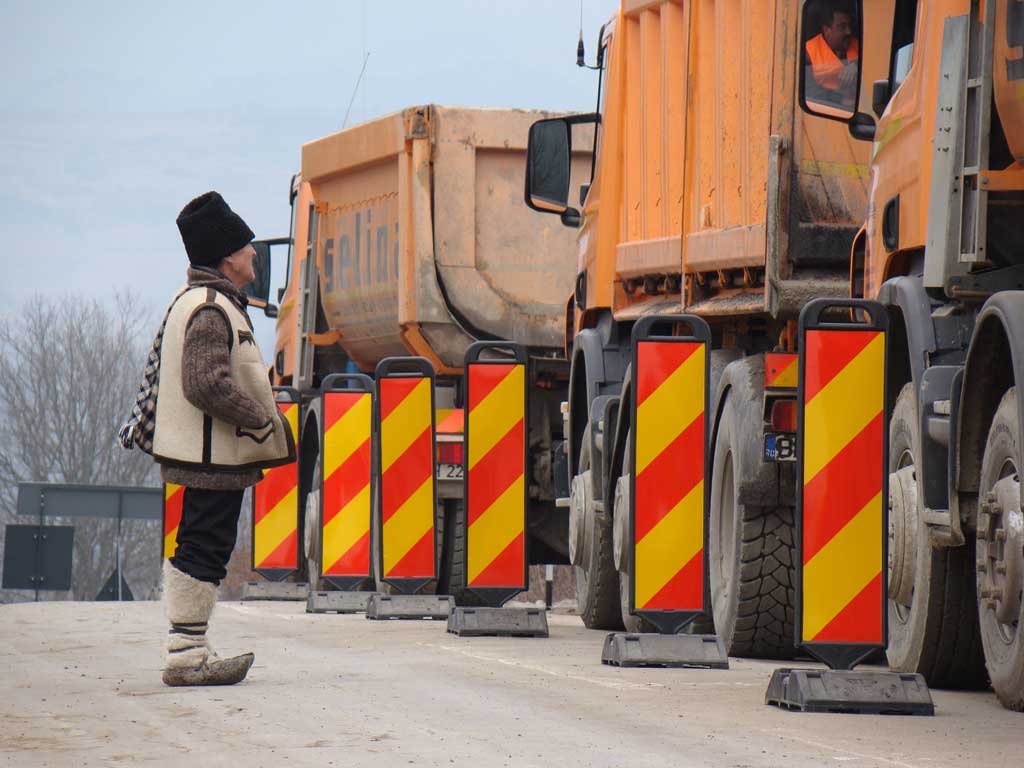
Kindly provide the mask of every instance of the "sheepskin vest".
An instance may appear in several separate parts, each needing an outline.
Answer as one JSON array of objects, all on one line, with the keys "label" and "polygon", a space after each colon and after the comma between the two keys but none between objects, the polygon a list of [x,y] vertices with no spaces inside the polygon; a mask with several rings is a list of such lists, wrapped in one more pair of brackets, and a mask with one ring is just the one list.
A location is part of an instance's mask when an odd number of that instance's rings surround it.
[{"label": "sheepskin vest", "polygon": [[[181,294],[172,307],[168,315],[160,352],[160,367],[153,447],[153,457],[163,464],[199,469],[231,470],[268,468],[294,461],[295,447],[290,428],[275,403],[265,364],[260,353],[246,315],[226,296],[210,287],[193,287]],[[190,320],[198,310],[213,307],[222,312],[230,328],[230,375],[236,386],[263,406],[275,421],[274,430],[239,427],[212,417],[190,403],[184,395],[182,364],[185,334]]]}]

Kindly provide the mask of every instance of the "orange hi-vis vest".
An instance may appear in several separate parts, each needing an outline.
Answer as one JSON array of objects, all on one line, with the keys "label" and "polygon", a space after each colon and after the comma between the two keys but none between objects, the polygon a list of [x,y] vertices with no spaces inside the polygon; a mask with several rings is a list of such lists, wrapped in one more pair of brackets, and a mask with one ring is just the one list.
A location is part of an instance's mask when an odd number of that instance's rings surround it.
[{"label": "orange hi-vis vest", "polygon": [[826,41],[823,35],[819,34],[807,42],[805,48],[813,69],[813,75],[820,86],[832,90],[837,90],[840,86],[839,78],[845,63],[859,60],[859,42],[856,38],[852,38],[846,53],[846,61],[842,61]]}]

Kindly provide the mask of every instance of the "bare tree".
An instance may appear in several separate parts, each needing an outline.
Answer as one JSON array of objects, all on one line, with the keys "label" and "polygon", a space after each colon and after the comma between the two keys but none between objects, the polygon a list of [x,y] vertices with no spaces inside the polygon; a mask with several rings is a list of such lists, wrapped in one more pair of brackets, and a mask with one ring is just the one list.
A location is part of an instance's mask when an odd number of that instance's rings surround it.
[{"label": "bare tree", "polygon": [[[120,294],[111,307],[96,300],[77,296],[55,297],[38,296],[27,302],[19,313],[0,319],[0,421],[5,439],[0,442],[0,522],[9,522],[15,511],[17,484],[23,481],[156,486],[160,481],[151,458],[140,451],[124,451],[114,442],[118,428],[128,415],[138,387],[145,357],[154,329],[151,315],[127,294]],[[92,520],[75,539],[74,593],[78,597],[94,597],[109,576],[116,533],[116,520]],[[146,536],[122,536],[123,558],[130,561],[157,560],[156,550]],[[153,553],[143,553],[145,547],[154,549]],[[0,559],[4,541],[0,535]]]}]

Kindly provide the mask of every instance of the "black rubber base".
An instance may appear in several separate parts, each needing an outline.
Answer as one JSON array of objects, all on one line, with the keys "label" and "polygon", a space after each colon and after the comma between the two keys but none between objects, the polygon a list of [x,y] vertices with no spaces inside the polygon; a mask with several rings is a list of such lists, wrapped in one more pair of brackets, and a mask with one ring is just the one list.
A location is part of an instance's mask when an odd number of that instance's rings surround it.
[{"label": "black rubber base", "polygon": [[307,602],[306,613],[326,613],[351,614],[365,612],[369,599],[373,593],[367,592],[339,591],[316,591],[310,593]]},{"label": "black rubber base", "polygon": [[766,703],[797,711],[908,715],[934,715],[934,706],[925,680],[921,674],[878,671],[842,671],[811,669],[784,669],[775,670],[769,684],[765,699]]},{"label": "black rubber base", "polygon": [[622,667],[677,667],[729,669],[728,657],[722,640],[716,635],[612,633],[606,637],[602,654],[602,663]]},{"label": "black rubber base", "polygon": [[265,600],[270,601],[303,601],[308,599],[309,587],[307,583],[259,581],[257,582],[247,582],[243,588],[242,601],[249,601]]},{"label": "black rubber base", "polygon": [[435,595],[388,595],[372,593],[366,607],[366,618],[372,620],[434,619],[439,620],[448,618],[455,605],[452,597]]},{"label": "black rubber base", "polygon": [[549,634],[546,610],[536,608],[456,607],[449,617],[447,631],[462,637],[493,636],[532,637],[547,638]]}]

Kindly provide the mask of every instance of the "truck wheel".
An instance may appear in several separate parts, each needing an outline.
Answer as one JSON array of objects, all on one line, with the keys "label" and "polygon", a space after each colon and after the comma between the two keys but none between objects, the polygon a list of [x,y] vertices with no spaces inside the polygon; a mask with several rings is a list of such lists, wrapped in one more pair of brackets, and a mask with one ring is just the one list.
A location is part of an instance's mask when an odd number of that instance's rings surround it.
[{"label": "truck wheel", "polygon": [[313,483],[306,496],[304,515],[304,545],[306,557],[306,574],[310,591],[317,591],[321,589],[320,578],[320,562],[322,558],[320,528],[320,506],[321,488],[319,484],[322,459],[318,457],[313,472]]},{"label": "truck wheel", "polygon": [[632,434],[630,430],[627,434],[623,463],[623,474],[616,480],[613,514],[613,558],[615,567],[619,574],[620,612],[625,630],[632,633],[649,632],[657,632],[657,628],[642,618],[630,613],[629,606],[633,585],[629,567],[632,550],[632,543],[630,539],[630,476],[629,472],[632,467]]},{"label": "truck wheel", "polygon": [[[787,659],[793,656],[795,581],[794,514],[791,507],[762,507],[740,503],[739,492],[742,479],[753,477],[760,458],[761,402],[748,377],[742,374],[736,377],[723,405],[713,456],[709,542],[709,566],[714,624],[730,655]],[[693,631],[703,631],[703,625],[696,625]]]},{"label": "truck wheel", "polygon": [[1004,706],[1014,711],[1024,711],[1024,572],[1024,515],[1021,510],[1019,469],[1021,465],[1018,412],[1015,388],[1011,388],[1002,398],[992,423],[983,455],[980,488],[981,495],[976,540],[977,568],[978,612],[985,662],[993,689]]},{"label": "truck wheel", "polygon": [[589,425],[584,432],[578,474],[572,479],[570,515],[570,552],[576,575],[578,609],[585,626],[591,629],[623,629],[620,605],[618,573],[614,565],[612,549],[612,522],[610,514],[595,511],[590,495],[591,481],[590,430]]},{"label": "truck wheel", "polygon": [[886,653],[890,667],[895,671],[921,673],[932,687],[982,687],[985,681],[974,608],[973,565],[970,546],[938,550],[931,548],[927,529],[920,517],[915,464],[919,452],[916,392],[912,383],[907,383],[900,392],[890,420],[889,453],[890,520],[889,525],[888,645]]},{"label": "truck wheel", "polygon": [[464,502],[459,499],[442,499],[442,550],[440,554],[440,577],[438,587],[438,594],[450,595],[458,606],[478,606],[483,604],[480,598],[466,588],[466,523]]}]

